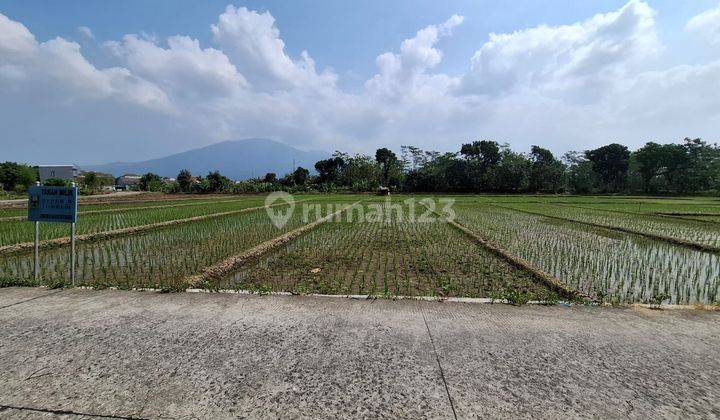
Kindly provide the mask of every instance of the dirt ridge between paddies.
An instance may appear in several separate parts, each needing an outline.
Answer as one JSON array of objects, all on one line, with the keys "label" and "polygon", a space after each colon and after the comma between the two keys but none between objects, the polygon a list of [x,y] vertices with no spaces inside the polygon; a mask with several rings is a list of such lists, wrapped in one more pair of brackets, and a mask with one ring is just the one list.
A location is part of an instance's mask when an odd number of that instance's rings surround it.
[{"label": "dirt ridge between paddies", "polygon": [[[188,223],[259,210],[271,207],[286,205],[286,203],[278,203],[268,206],[261,206],[204,215],[149,224],[124,228],[113,230],[80,235],[76,235],[76,242],[89,242],[109,239],[163,228]],[[34,249],[34,242],[24,242],[0,247],[0,255],[25,252]],[[65,246],[71,243],[71,237],[62,237],[42,241],[38,244],[40,249],[45,249]],[[302,202],[308,200],[298,200],[296,202]]]},{"label": "dirt ridge between paddies", "polygon": [[[115,213],[141,210],[164,209],[169,209],[178,207],[199,206],[209,204],[240,202],[245,201],[241,199],[233,199],[231,200],[207,201],[203,201],[195,203],[188,203],[172,204],[149,206],[143,206],[133,207],[104,209],[96,210],[78,211],[78,215],[89,215],[109,213]],[[0,217],[0,222],[5,221],[18,221],[27,220],[27,215],[22,215],[20,216],[14,216]],[[171,200],[165,200],[164,202],[168,202]],[[160,200],[156,200],[154,201],[163,202]]]},{"label": "dirt ridge between paddies", "polygon": [[543,213],[503,206],[495,204],[488,204],[498,208],[513,211],[563,221],[571,223],[575,223],[598,228],[632,234],[673,244],[701,251],[715,253],[720,253],[720,247],[713,246],[667,236],[644,232],[633,229],[610,225],[577,220],[559,216],[549,215]]},{"label": "dirt ridge between paddies", "polygon": [[[79,204],[90,205],[132,204],[137,203],[166,202],[192,200],[205,200],[226,196],[226,194],[181,195],[139,193],[131,196],[121,197],[112,197],[110,194],[107,198],[103,197],[97,197],[87,198],[81,195],[78,200]],[[10,209],[27,208],[27,199],[19,199],[14,203],[0,204],[0,210]],[[243,194],[244,197],[265,197],[261,194]],[[146,197],[142,199],[138,199],[134,197]]]},{"label": "dirt ridge between paddies", "polygon": [[572,300],[579,299],[588,302],[594,302],[598,299],[594,297],[570,288],[557,278],[533,265],[526,260],[508,251],[491,241],[485,238],[473,230],[439,213],[427,208],[451,226],[460,231],[483,247],[506,261],[512,265],[526,272],[557,293],[562,297]]},{"label": "dirt ridge between paddies", "polygon": [[186,277],[184,282],[189,290],[207,281],[220,279],[237,269],[247,262],[281,246],[324,223],[338,217],[344,212],[360,204],[361,200],[348,205],[337,211],[277,237],[262,243],[239,254],[230,257],[206,268],[202,273]]},{"label": "dirt ridge between paddies", "polygon": [[684,213],[680,212],[676,213],[672,212],[641,212],[626,210],[608,209],[558,203],[546,203],[546,205],[558,206],[597,211],[628,215],[635,215],[649,217],[657,217],[675,221],[682,220],[693,222],[716,225],[720,223],[717,221],[697,219],[689,217],[681,217],[684,216],[720,216],[720,213],[711,213],[707,214],[703,213]]}]

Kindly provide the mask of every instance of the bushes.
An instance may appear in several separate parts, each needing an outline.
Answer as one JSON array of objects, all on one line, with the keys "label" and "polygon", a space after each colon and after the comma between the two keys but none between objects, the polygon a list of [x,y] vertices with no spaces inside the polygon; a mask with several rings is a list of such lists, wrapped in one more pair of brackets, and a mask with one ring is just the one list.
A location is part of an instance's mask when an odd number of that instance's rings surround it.
[{"label": "bushes", "polygon": [[28,165],[11,162],[0,163],[0,188],[8,192],[13,191],[19,193],[23,193],[27,191],[27,187],[34,184],[38,179],[38,172],[36,168]]}]

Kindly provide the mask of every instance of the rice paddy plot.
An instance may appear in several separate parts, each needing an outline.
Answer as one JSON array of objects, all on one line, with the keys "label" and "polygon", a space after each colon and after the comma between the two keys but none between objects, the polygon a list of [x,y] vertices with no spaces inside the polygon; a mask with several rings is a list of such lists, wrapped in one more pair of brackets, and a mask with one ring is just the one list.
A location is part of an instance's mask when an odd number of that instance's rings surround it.
[{"label": "rice paddy plot", "polygon": [[[523,301],[528,299],[555,300],[554,293],[525,270],[512,265],[457,229],[441,221],[426,223],[407,217],[410,206],[403,201],[414,197],[419,217],[421,196],[393,195],[391,203],[404,210],[390,218],[357,217],[324,223],[276,247],[262,246],[351,202],[364,201],[363,212],[368,217],[370,207],[387,201],[371,195],[295,195],[295,211],[279,230],[263,209],[190,221],[178,225],[157,227],[156,223],[264,206],[265,196],[227,196],[169,199],[134,197],[134,202],[80,204],[81,210],[98,209],[103,213],[81,214],[77,233],[96,233],[137,226],[153,226],[149,231],[130,231],[123,237],[99,237],[78,243],[77,283],[96,286],[183,288],[188,278],[204,272],[231,257],[241,256],[258,246],[263,251],[240,261],[240,269],[223,278],[210,277],[199,287],[288,291],[302,293],[487,297]],[[561,281],[567,288],[617,303],[658,302],[685,304],[720,302],[720,254],[667,242],[675,239],[711,247],[720,247],[720,200],[713,198],[586,197],[499,195],[441,195],[432,197],[440,211],[439,199],[451,199],[459,223],[499,246],[513,258],[518,257]],[[33,284],[33,261],[30,252],[0,254],[0,284]],[[62,284],[69,280],[69,247],[41,250],[42,284]],[[32,222],[0,221],[0,246],[33,240]],[[42,224],[43,239],[69,236],[68,224]],[[635,230],[643,235],[628,233],[617,229]],[[290,210],[279,201],[278,211]],[[690,213],[675,216],[652,213]],[[25,209],[3,210],[25,213]],[[307,204],[319,205],[308,210]]]},{"label": "rice paddy plot", "polygon": [[[182,207],[170,206],[166,207],[86,215],[80,215],[77,225],[77,235],[88,234],[156,223],[173,220],[262,206],[264,206],[264,198],[250,198],[242,200],[222,203],[210,203],[198,206],[190,206]],[[33,241],[34,237],[34,224],[24,220],[22,221],[3,221],[0,225],[0,246]],[[70,228],[68,224],[54,223],[42,223],[39,236],[43,240],[69,236]]]},{"label": "rice paddy plot", "polygon": [[[186,276],[198,273],[204,268],[241,251],[278,236],[305,223],[303,212],[294,212],[284,225],[279,228],[274,225],[264,209],[204,220],[139,234],[96,242],[80,243],[77,248],[77,284],[100,287],[115,286],[124,288],[141,287],[175,287]],[[43,284],[68,283],[70,267],[70,254],[67,248],[43,250],[40,254]],[[33,256],[26,255],[10,255],[0,258],[0,279],[7,282],[32,284],[33,275]],[[275,211],[284,212],[289,208],[278,207]],[[314,213],[309,213],[309,221],[314,220]]]},{"label": "rice paddy plot", "polygon": [[536,213],[553,217],[558,217],[582,223],[589,223],[622,228],[640,232],[650,235],[658,235],[714,247],[720,247],[720,225],[716,226],[692,220],[670,218],[651,215],[633,214],[628,214],[589,209],[548,204],[506,204],[505,207]]},{"label": "rice paddy plot", "polygon": [[[441,220],[426,223],[393,216],[375,220],[344,219],[325,224],[266,256],[248,264],[225,279],[218,287],[253,290],[289,291],[299,293],[431,296],[451,296],[551,300],[558,297],[544,285],[537,282],[532,276],[500,259]],[[371,211],[366,206],[362,213],[367,214]],[[402,213],[407,215],[407,205]]]},{"label": "rice paddy plot", "polygon": [[[186,195],[180,196],[169,196],[174,198],[160,199],[150,197],[142,198],[135,197],[133,200],[126,200],[116,199],[97,202],[80,200],[78,203],[78,210],[81,214],[84,212],[108,211],[117,210],[123,211],[135,209],[143,209],[147,207],[164,207],[189,206],[199,206],[211,204],[238,201],[242,201],[250,199],[264,198],[264,196],[256,195],[229,196],[213,197],[198,196],[190,198]],[[0,207],[0,218],[22,216],[27,216],[27,206],[17,207]]]},{"label": "rice paddy plot", "polygon": [[632,202],[620,201],[616,203],[603,203],[599,204],[593,203],[585,203],[563,202],[565,201],[556,203],[570,206],[575,205],[583,208],[599,210],[606,210],[620,212],[653,214],[676,213],[685,213],[702,215],[705,214],[720,214],[720,202],[709,203],[700,201],[696,202],[669,203],[647,202]]},{"label": "rice paddy plot", "polygon": [[460,223],[472,229],[511,252],[556,277],[575,290],[600,296],[606,300],[620,303],[666,301],[679,304],[708,303],[720,301],[720,255],[686,248],[630,234],[591,227],[576,223],[523,213],[488,205],[458,205],[455,209]]}]

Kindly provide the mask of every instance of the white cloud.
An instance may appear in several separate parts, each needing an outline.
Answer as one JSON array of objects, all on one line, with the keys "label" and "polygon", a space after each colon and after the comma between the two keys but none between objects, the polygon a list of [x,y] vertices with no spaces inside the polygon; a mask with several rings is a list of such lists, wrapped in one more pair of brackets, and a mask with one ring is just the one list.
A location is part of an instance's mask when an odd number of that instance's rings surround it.
[{"label": "white cloud", "polygon": [[25,26],[18,22],[13,21],[0,13],[0,63],[6,62],[14,59],[18,59],[28,55],[32,54],[37,45],[35,38]]},{"label": "white cloud", "polygon": [[545,144],[556,152],[594,147],[614,140],[637,146],[648,140],[665,141],[684,137],[716,135],[720,120],[720,63],[663,68],[651,60],[665,51],[656,34],[655,13],[645,2],[633,0],[618,10],[560,26],[542,25],[505,34],[492,34],[468,60],[470,68],[465,74],[446,74],[436,70],[443,59],[441,40],[452,42],[451,34],[464,19],[456,15],[441,23],[427,26],[375,60],[378,70],[356,94],[339,89],[333,70],[320,71],[307,51],[294,58],[287,52],[272,14],[229,6],[211,27],[213,46],[204,46],[196,39],[178,34],[163,41],[144,35],[128,35],[105,44],[117,66],[100,69],[83,56],[80,45],[59,37],[40,43],[25,26],[0,14],[0,128],[6,137],[19,139],[3,149],[12,158],[22,159],[45,149],[52,157],[70,153],[59,145],[75,144],[83,149],[84,162],[149,158],[229,139],[268,136],[300,147],[370,152],[374,147],[413,144],[429,149],[456,150],[461,142],[482,137],[510,142],[517,150],[526,150],[532,144]]},{"label": "white cloud", "polygon": [[473,55],[471,71],[464,78],[463,89],[468,92],[495,95],[531,90],[540,91],[552,96],[566,96],[574,91],[579,97],[594,98],[617,79],[640,67],[649,59],[663,50],[655,31],[654,12],[646,3],[633,0],[616,12],[598,15],[579,23],[552,27],[544,25],[507,34],[491,34],[490,39]]},{"label": "white cloud", "polygon": [[451,35],[454,28],[463,22],[463,16],[454,15],[440,25],[430,25],[418,31],[415,37],[404,40],[401,45],[399,54],[388,52],[382,54],[377,57],[376,62],[380,72],[365,83],[365,88],[372,94],[397,99],[405,96],[431,98],[437,94],[444,94],[450,85],[456,84],[456,80],[445,75],[428,75],[427,71],[441,62],[443,53],[435,47],[440,38]]},{"label": "white cloud", "polygon": [[92,31],[89,27],[85,26],[78,26],[77,30],[83,37],[89,40],[93,40],[96,38],[95,37]]},{"label": "white cloud", "polygon": [[167,39],[168,48],[162,48],[152,40],[143,39],[135,35],[126,35],[121,42],[109,42],[105,45],[117,56],[122,59],[123,64],[135,74],[161,87],[164,91],[173,96],[195,100],[205,100],[218,96],[228,96],[247,87],[247,82],[223,52],[212,48],[202,49],[198,41],[184,36],[174,36]]},{"label": "white cloud", "polygon": [[686,30],[700,33],[716,45],[720,45],[720,3],[718,6],[703,12],[693,17],[686,25]]},{"label": "white cloud", "polygon": [[337,76],[329,70],[318,74],[315,68],[315,62],[306,51],[303,51],[299,60],[294,60],[285,53],[285,45],[275,24],[275,20],[269,12],[259,13],[249,10],[244,7],[237,8],[229,4],[217,23],[210,26],[215,41],[253,86],[261,90],[272,90],[294,88],[325,88],[334,86]]},{"label": "white cloud", "polygon": [[[6,89],[31,89],[42,97],[56,95],[66,101],[77,98],[118,100],[156,109],[166,109],[169,105],[164,94],[159,88],[136,76],[126,69],[117,67],[104,69],[98,69],[85,59],[81,53],[79,44],[71,42],[59,37],[39,44],[25,26],[0,15],[0,79],[0,86],[4,84]],[[29,82],[28,86],[22,85]]]}]

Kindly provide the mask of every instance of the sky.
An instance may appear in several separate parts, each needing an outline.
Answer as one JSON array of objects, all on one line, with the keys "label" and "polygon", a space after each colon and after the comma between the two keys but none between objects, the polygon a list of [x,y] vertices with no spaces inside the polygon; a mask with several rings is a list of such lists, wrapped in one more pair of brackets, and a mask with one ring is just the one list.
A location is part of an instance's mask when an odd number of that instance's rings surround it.
[{"label": "sky", "polygon": [[302,149],[372,154],[375,148],[414,145],[428,150],[457,151],[463,142],[490,138],[524,152],[537,143],[559,154],[619,142],[636,149],[648,141],[667,143],[697,136],[714,143],[720,136],[720,6],[717,0],[451,1],[252,1],[246,2],[170,0],[108,2],[3,0],[0,4],[0,161],[11,160],[36,164],[65,163],[83,164],[146,160],[222,141],[256,137],[271,138]]}]

